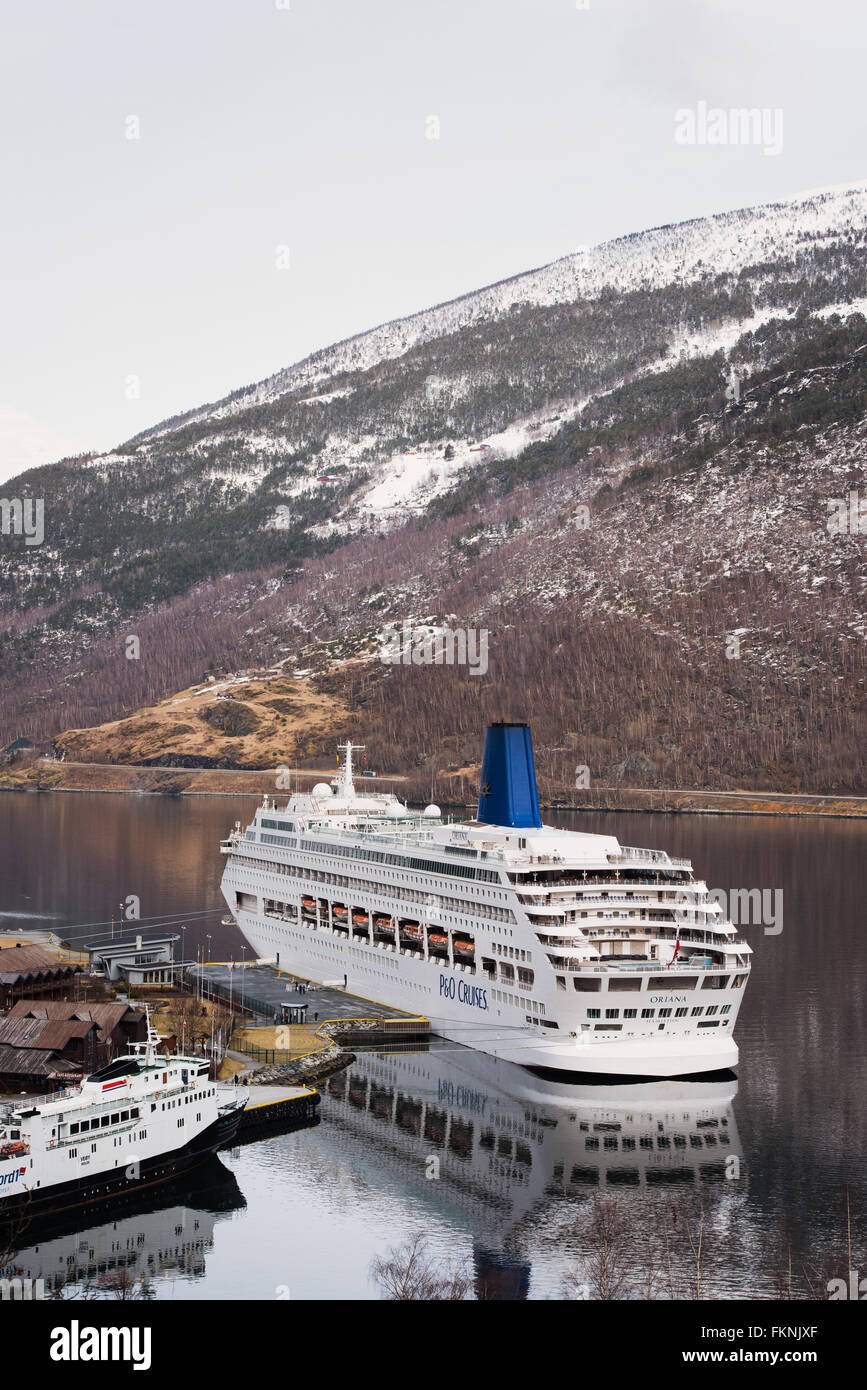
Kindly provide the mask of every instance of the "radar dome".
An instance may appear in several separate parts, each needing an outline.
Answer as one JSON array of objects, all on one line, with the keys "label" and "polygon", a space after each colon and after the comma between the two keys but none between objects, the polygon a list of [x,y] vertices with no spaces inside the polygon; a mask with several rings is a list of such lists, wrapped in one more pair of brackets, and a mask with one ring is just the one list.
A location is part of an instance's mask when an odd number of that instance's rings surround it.
[{"label": "radar dome", "polygon": [[404,809],[399,803],[395,802],[396,803],[390,803],[387,807],[386,814],[388,818],[402,818],[404,814]]},{"label": "radar dome", "polygon": [[428,818],[439,818],[441,814],[440,808],[435,804],[429,804],[425,809],[423,815]]},{"label": "radar dome", "polygon": [[313,797],[326,797],[332,795],[332,788],[326,783],[321,782],[313,786]]}]

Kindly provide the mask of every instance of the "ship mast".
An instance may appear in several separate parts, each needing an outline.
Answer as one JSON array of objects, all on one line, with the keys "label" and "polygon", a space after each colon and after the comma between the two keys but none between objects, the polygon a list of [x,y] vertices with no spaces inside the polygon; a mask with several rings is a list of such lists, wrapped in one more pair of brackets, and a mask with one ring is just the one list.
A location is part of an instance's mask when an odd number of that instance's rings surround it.
[{"label": "ship mast", "polygon": [[348,741],[344,744],[338,745],[338,750],[345,754],[338,776],[334,779],[334,783],[339,793],[347,797],[355,796],[355,791],[352,772],[352,757],[353,751],[364,752],[365,745],[358,745]]}]

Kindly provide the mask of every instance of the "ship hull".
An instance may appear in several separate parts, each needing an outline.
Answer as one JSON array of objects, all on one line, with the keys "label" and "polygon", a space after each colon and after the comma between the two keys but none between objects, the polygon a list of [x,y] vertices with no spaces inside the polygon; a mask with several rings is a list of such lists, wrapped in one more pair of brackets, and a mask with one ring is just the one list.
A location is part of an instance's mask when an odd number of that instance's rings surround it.
[{"label": "ship hull", "polygon": [[0,1208],[0,1228],[5,1223],[29,1223],[31,1219],[96,1205],[114,1196],[126,1196],[167,1183],[193,1170],[211,1158],[218,1149],[230,1143],[237,1132],[243,1110],[239,1109],[225,1116],[221,1116],[186,1145],[176,1150],[140,1160],[138,1177],[132,1179],[124,1166],[103,1171],[89,1171],[77,1179],[43,1188],[34,1188],[6,1196]]},{"label": "ship hull", "polygon": [[[588,1079],[627,1082],[712,1077],[733,1073],[738,1063],[738,1048],[729,1032],[711,1038],[694,1032],[616,1040],[595,1033],[588,1042],[580,1036],[552,1039],[548,1029],[524,1025],[519,1009],[498,1009],[487,981],[467,972],[439,970],[437,963],[414,955],[349,945],[343,937],[300,929],[277,940],[267,919],[257,914],[235,908],[239,928],[259,958],[314,981],[345,977],[347,993],[426,1017],[434,1034],[524,1067],[537,1075],[577,1082]],[[445,983],[449,992],[455,979],[454,998],[443,997]]]}]

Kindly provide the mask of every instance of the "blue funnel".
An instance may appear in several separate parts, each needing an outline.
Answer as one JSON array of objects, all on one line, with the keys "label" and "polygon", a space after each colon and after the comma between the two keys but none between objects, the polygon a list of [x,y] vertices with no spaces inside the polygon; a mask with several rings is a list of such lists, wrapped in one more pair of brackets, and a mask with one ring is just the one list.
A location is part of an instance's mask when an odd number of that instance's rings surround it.
[{"label": "blue funnel", "polygon": [[486,730],[477,818],[479,822],[499,826],[521,828],[541,828],[531,733],[528,725],[499,723],[488,726]]}]

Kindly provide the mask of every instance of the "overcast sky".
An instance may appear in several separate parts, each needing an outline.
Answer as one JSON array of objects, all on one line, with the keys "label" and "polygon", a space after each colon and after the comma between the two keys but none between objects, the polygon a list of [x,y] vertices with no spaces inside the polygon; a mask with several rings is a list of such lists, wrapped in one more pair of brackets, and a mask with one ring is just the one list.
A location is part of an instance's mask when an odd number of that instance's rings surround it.
[{"label": "overcast sky", "polygon": [[[259,379],[341,338],[620,234],[867,177],[864,87],[867,8],[860,0],[593,0],[467,0],[42,0],[36,5],[1,0],[0,85],[2,328],[0,335],[0,479],[67,452],[110,448],[149,424]],[[760,146],[685,146],[674,141],[676,109],[709,106],[782,109],[783,152],[767,155]]]}]

